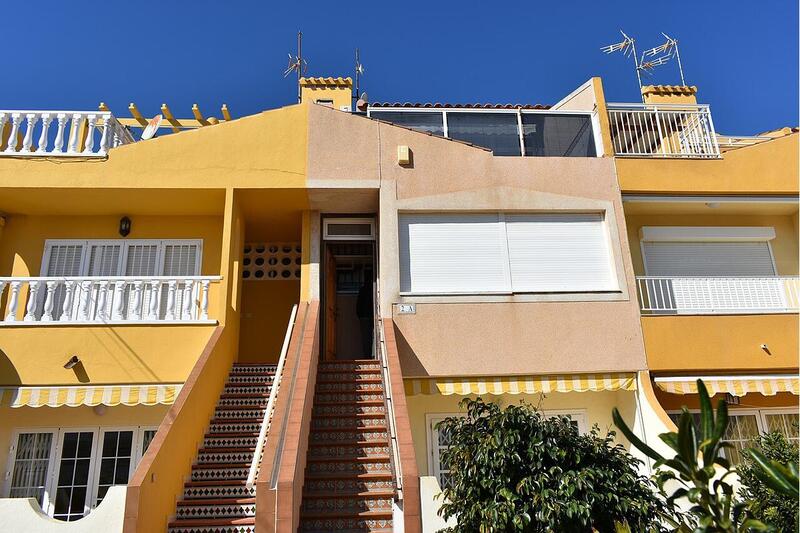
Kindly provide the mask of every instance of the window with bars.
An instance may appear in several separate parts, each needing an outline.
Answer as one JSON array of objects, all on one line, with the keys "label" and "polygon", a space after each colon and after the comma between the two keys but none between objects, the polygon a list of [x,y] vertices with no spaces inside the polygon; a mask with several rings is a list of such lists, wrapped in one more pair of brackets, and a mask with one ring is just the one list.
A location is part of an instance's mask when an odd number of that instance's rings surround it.
[{"label": "window with bars", "polygon": [[33,430],[19,430],[14,433],[6,477],[7,483],[4,495],[10,497],[34,497],[48,515],[60,520],[71,521],[79,519],[102,501],[110,486],[127,484],[138,463],[155,435],[157,429],[149,427],[129,427],[125,428],[96,428]]},{"label": "window with bars", "polygon": [[[737,409],[729,411],[729,425],[723,440],[731,444],[732,448],[724,449],[723,453],[732,464],[738,464],[742,457],[742,452],[745,448],[752,447],[752,440],[761,434],[769,432],[776,431],[782,434],[791,441],[800,442],[798,411],[789,409]],[[670,418],[677,423],[681,412],[668,412]],[[700,412],[691,411],[696,424],[700,424]]]}]

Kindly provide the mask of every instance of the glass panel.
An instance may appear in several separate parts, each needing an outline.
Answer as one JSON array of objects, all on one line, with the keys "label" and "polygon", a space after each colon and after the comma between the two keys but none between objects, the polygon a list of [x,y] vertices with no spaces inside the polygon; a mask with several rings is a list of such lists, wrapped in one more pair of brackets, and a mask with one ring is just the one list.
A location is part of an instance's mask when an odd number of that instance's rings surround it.
[{"label": "glass panel", "polygon": [[93,436],[93,432],[69,432],[64,434],[62,444],[62,455],[59,464],[58,486],[56,493],[56,499],[53,517],[60,520],[71,521],[81,518],[86,510],[86,498],[89,480]]},{"label": "glass panel", "polygon": [[108,431],[103,434],[103,445],[97,495],[94,506],[98,505],[102,500],[110,486],[127,484],[129,478],[132,453],[133,431]]},{"label": "glass panel", "polygon": [[525,156],[582,157],[595,157],[596,153],[591,118],[583,115],[556,115],[523,113],[522,118],[525,152]]},{"label": "glass panel", "polygon": [[[82,275],[81,266],[84,249],[84,245],[80,244],[71,244],[69,245],[55,245],[50,247],[50,253],[45,271],[45,275],[51,277],[74,277]],[[65,285],[60,283],[55,287],[53,302],[53,316],[54,320],[58,320],[63,313],[63,308],[65,297]],[[43,299],[38,303],[37,316],[40,318],[43,312],[45,290],[40,290]],[[77,311],[78,298],[73,298],[72,318]]]},{"label": "glass panel", "polygon": [[371,111],[370,116],[373,118],[389,122],[415,130],[440,136],[444,136],[443,121],[443,117],[441,112],[425,112],[403,111]]},{"label": "glass panel", "polygon": [[520,146],[519,131],[516,113],[484,113],[448,112],[447,117],[449,138],[465,141],[491,150],[495,156],[520,156]]},{"label": "glass panel", "polygon": [[143,434],[143,438],[142,455],[144,455],[156,434],[156,430],[144,430]]},{"label": "glass panel", "polygon": [[18,436],[10,493],[10,497],[34,497],[41,506],[43,502],[53,436],[53,433],[23,433]]},{"label": "glass panel", "polygon": [[759,429],[756,414],[741,415],[731,414],[729,419],[730,423],[723,440],[733,445],[733,448],[726,449],[725,453],[732,464],[738,464],[741,460],[741,454],[742,450],[750,446],[750,441],[759,435]]},{"label": "glass panel", "polygon": [[767,431],[778,431],[791,440],[800,441],[800,433],[798,430],[799,420],[798,413],[765,413],[764,417],[767,427]]},{"label": "glass panel", "polygon": [[[194,244],[168,244],[164,247],[163,270],[163,276],[191,276],[198,275],[197,268],[197,259],[199,252],[199,247]],[[176,317],[180,317],[183,306],[183,290],[186,283],[178,283],[175,292],[175,311]],[[161,295],[161,306],[160,317],[165,318],[168,300],[168,287],[163,285]]]}]

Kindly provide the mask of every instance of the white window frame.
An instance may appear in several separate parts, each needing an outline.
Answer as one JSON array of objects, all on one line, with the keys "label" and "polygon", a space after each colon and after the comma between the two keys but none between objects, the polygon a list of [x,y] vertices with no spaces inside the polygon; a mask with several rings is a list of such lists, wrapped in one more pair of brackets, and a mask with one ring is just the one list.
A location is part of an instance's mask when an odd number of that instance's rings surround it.
[{"label": "white window frame", "polygon": [[[401,225],[400,220],[403,215],[459,215],[482,214],[497,214],[501,232],[503,236],[503,268],[506,286],[503,290],[495,291],[482,291],[478,290],[464,291],[400,291],[399,295],[405,297],[444,296],[473,296],[553,294],[613,294],[621,291],[617,272],[614,248],[608,223],[608,211],[602,210],[586,210],[582,211],[513,212],[497,211],[401,211],[397,213],[397,222],[398,232]],[[601,219],[601,229],[607,253],[608,267],[612,284],[608,289],[589,290],[529,291],[515,291],[513,287],[509,245],[508,240],[506,215],[524,215],[530,214],[561,215],[599,215]],[[400,255],[398,252],[398,272],[402,267],[400,260]],[[398,233],[398,250],[400,246],[400,239]]]},{"label": "white window frame", "polygon": [[[434,476],[439,482],[439,477],[442,473],[439,467],[439,449],[443,447],[438,445],[438,431],[433,428],[435,424],[449,417],[463,417],[467,415],[463,412],[454,412],[444,413],[441,412],[437,413],[426,413],[425,417],[426,423],[426,435],[427,457],[428,476]],[[582,408],[576,409],[543,409],[539,411],[547,418],[564,416],[568,416],[577,422],[579,434],[586,434],[588,430],[586,409]]]},{"label": "white window frame", "polygon": [[53,517],[58,478],[58,469],[62,456],[63,440],[65,433],[90,432],[94,434],[91,453],[86,504],[84,506],[84,516],[88,515],[95,507],[98,490],[99,470],[101,465],[102,453],[101,442],[104,432],[121,431],[133,431],[132,456],[129,474],[129,481],[144,455],[143,444],[145,431],[158,431],[158,426],[143,426],[42,427],[26,428],[14,428],[11,433],[11,444],[9,451],[2,494],[6,498],[10,497],[11,486],[16,458],[16,448],[20,434],[39,433],[48,433],[53,435],[49,457],[42,506],[42,510],[49,516]]},{"label": "white window frame", "polygon": [[[376,223],[375,218],[367,217],[351,217],[347,218],[337,217],[323,217],[323,240],[328,241],[376,241]],[[368,225],[371,232],[367,235],[331,235],[328,228],[330,224],[343,224]]]}]

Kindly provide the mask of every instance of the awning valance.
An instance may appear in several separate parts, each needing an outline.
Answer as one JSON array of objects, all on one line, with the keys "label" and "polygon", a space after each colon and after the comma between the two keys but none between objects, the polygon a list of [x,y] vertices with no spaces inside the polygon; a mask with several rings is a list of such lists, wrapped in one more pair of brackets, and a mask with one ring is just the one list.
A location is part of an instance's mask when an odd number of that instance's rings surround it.
[{"label": "awning valance", "polygon": [[481,377],[406,379],[404,383],[406,395],[431,394],[454,395],[476,395],[531,394],[557,392],[611,391],[622,390],[632,391],[636,389],[636,376],[632,373],[614,373],[612,374],[581,374]]},{"label": "awning valance", "polygon": [[12,387],[0,388],[0,405],[15,408],[26,406],[33,407],[59,407],[63,406],[74,407],[85,405],[89,406],[104,405],[108,406],[125,405],[129,406],[140,405],[170,405],[174,402],[181,388],[181,384],[150,384],[148,385],[115,385],[79,386]]},{"label": "awning valance", "polygon": [[800,396],[800,378],[796,375],[768,375],[754,376],[700,376],[656,377],[654,381],[658,388],[666,392],[676,394],[697,394],[697,379],[702,379],[710,394],[730,394],[734,396],[743,396],[749,393],[758,393],[769,396],[782,392],[787,392]]}]

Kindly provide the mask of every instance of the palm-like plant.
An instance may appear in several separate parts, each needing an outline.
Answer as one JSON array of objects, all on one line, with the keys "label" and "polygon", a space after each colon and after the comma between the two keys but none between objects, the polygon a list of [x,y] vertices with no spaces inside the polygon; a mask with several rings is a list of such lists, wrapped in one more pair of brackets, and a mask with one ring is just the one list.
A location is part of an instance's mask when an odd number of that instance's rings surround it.
[{"label": "palm-like plant", "polygon": [[[661,434],[660,438],[676,453],[671,457],[664,457],[638,438],[625,423],[617,409],[613,410],[614,423],[632,444],[643,453],[655,461],[655,467],[669,467],[659,470],[655,476],[658,484],[667,497],[668,506],[675,512],[678,500],[688,500],[692,505],[687,515],[676,512],[664,519],[673,526],[675,532],[714,533],[738,533],[774,530],[770,527],[750,516],[745,503],[736,502],[733,486],[726,480],[735,472],[721,451],[730,445],[721,441],[728,426],[728,414],[726,402],[720,400],[715,414],[706,388],[701,379],[697,381],[701,408],[699,428],[685,406],[678,421],[678,431]],[[669,481],[678,485],[670,494],[666,495],[666,487]]]}]

